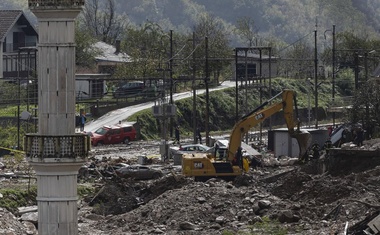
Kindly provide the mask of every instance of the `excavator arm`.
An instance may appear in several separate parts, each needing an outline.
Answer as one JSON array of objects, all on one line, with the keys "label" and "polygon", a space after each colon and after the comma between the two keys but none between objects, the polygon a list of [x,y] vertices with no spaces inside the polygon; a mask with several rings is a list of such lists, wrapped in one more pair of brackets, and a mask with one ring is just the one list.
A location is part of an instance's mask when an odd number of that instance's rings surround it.
[{"label": "excavator arm", "polygon": [[[232,161],[238,149],[241,145],[242,137],[252,128],[279,111],[283,110],[285,121],[291,137],[296,139],[298,143],[299,147],[299,157],[302,158],[307,153],[307,149],[311,142],[311,134],[306,131],[302,132],[299,127],[299,121],[294,116],[294,109],[293,107],[294,105],[297,113],[297,108],[295,96],[295,92],[291,90],[285,90],[283,91],[264,103],[250,113],[246,115],[237,123],[235,125],[231,133],[230,138],[228,152],[228,157],[229,161]],[[268,104],[274,99],[282,95],[282,101],[278,103],[275,103],[265,109],[264,107]]]}]

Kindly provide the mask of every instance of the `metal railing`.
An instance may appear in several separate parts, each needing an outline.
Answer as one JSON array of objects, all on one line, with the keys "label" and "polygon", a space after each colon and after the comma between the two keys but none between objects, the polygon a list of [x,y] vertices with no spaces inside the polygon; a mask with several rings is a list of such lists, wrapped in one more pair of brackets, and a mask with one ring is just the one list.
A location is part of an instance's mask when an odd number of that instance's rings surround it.
[{"label": "metal railing", "polygon": [[33,134],[26,134],[24,142],[24,149],[27,158],[33,159],[37,158],[38,159],[50,158],[59,159],[65,158],[74,159],[83,159],[87,157],[91,147],[90,140],[89,136],[81,134],[60,136],[49,136]]},{"label": "metal railing", "polygon": [[24,42],[22,43],[6,43],[3,48],[3,52],[8,53],[17,52],[21,49],[27,47],[36,47],[37,43],[35,42]]},{"label": "metal railing", "polygon": [[50,7],[79,7],[84,6],[85,2],[85,0],[28,0],[28,6],[31,8]]}]

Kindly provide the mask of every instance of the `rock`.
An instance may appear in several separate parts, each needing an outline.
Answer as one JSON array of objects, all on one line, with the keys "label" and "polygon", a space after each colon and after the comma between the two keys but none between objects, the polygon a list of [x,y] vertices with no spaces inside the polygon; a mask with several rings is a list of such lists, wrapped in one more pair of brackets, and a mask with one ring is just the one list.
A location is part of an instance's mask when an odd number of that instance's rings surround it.
[{"label": "rock", "polygon": [[271,206],[271,202],[267,200],[260,200],[259,202],[258,200],[258,205],[260,209],[266,209],[270,207]]},{"label": "rock", "polygon": [[103,216],[96,214],[91,213],[87,215],[86,214],[85,218],[95,221],[99,221],[105,218],[103,217],[105,216]]},{"label": "rock", "polygon": [[205,203],[207,201],[206,198],[202,197],[197,197],[197,201],[201,204]]},{"label": "rock", "polygon": [[301,217],[300,216],[295,214],[293,217],[293,222],[297,222],[301,220]]},{"label": "rock", "polygon": [[213,223],[209,228],[217,230],[221,229],[223,227],[221,225],[217,223]]},{"label": "rock", "polygon": [[35,224],[38,224],[38,212],[33,212],[29,213],[26,213],[21,216],[21,220],[23,221],[27,221],[31,222]]},{"label": "rock", "polygon": [[38,207],[36,206],[30,206],[28,207],[20,207],[16,209],[18,210],[17,214],[20,215],[31,212],[36,212],[38,211]]},{"label": "rock", "polygon": [[301,209],[301,205],[299,204],[293,204],[292,207],[293,210],[300,210]]},{"label": "rock", "polygon": [[252,207],[254,208],[252,208],[255,214],[259,214],[258,213],[260,210],[260,206],[259,208],[258,204],[257,204]]},{"label": "rock", "polygon": [[249,197],[245,197],[242,202],[242,203],[247,204],[251,203],[251,199]]},{"label": "rock", "polygon": [[216,223],[220,224],[224,224],[225,221],[225,217],[223,216],[218,216],[215,221]]},{"label": "rock", "polygon": [[290,210],[283,210],[278,213],[278,218],[279,222],[284,223],[290,223],[294,222],[294,215],[292,211]]},{"label": "rock", "polygon": [[193,230],[195,229],[195,225],[193,223],[185,221],[186,222],[181,222],[179,225],[180,229],[183,230]]},{"label": "rock", "polygon": [[259,216],[255,216],[253,217],[249,220],[249,224],[254,224],[259,222],[263,222],[262,218]]},{"label": "rock", "polygon": [[27,221],[25,221],[21,223],[25,226],[26,230],[26,234],[31,235],[39,234],[38,233],[38,232],[35,225],[31,222]]},{"label": "rock", "polygon": [[165,232],[158,228],[157,228],[152,232],[156,234],[161,234],[165,233]]}]

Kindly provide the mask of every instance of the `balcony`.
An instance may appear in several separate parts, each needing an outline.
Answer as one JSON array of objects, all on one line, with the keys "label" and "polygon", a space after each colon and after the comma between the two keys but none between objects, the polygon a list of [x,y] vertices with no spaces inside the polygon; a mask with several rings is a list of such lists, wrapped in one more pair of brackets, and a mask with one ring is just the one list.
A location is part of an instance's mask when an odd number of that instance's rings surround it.
[{"label": "balcony", "polygon": [[85,5],[85,0],[28,0],[28,2],[29,8],[34,9],[44,8],[48,9],[65,7],[76,8],[80,8]]},{"label": "balcony", "polygon": [[20,43],[6,43],[3,48],[3,52],[6,53],[12,53],[17,52],[21,49],[19,48],[32,47],[36,47],[37,42],[24,42]]},{"label": "balcony", "polygon": [[59,162],[65,161],[72,161],[83,160],[87,157],[90,150],[90,140],[89,136],[82,134],[71,135],[65,136],[48,136],[33,134],[25,134],[24,149],[27,157],[32,161],[43,161],[49,159]]}]

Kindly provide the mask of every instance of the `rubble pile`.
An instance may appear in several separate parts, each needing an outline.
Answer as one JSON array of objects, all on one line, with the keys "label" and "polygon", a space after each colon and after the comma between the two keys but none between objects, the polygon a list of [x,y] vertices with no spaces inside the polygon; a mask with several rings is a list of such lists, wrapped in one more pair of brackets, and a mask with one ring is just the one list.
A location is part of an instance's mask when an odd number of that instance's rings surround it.
[{"label": "rubble pile", "polygon": [[[380,182],[380,167],[357,174],[353,174],[336,178],[328,175],[316,176],[310,176],[301,171],[291,171],[273,183],[266,183],[262,174],[259,176],[254,173],[236,180],[237,182],[228,182],[217,179],[211,179],[205,182],[192,182],[180,188],[167,191],[151,201],[127,213],[110,217],[96,224],[96,228],[107,234],[122,234],[128,231],[133,234],[221,234],[225,231],[229,231],[235,234],[239,232],[252,232],[268,234],[268,228],[263,229],[256,225],[262,223],[265,218],[281,222],[281,226],[290,234],[332,234],[344,231],[346,222],[351,226],[361,221],[368,215],[376,212],[380,203],[376,195],[380,193],[376,182]],[[373,185],[363,184],[369,182],[375,183]]]},{"label": "rubble pile", "polygon": [[[78,202],[79,214],[79,235],[151,234],[242,234],[294,234],[298,235],[317,234],[359,234],[367,224],[366,220],[380,213],[380,167],[373,164],[363,163],[359,171],[350,169],[347,164],[343,165],[338,174],[320,173],[315,170],[317,162],[304,165],[279,165],[254,169],[230,182],[219,179],[210,179],[205,182],[198,182],[191,178],[186,178],[171,170],[162,178],[142,181],[116,178],[104,178],[95,181],[96,188],[95,193]],[[0,207],[0,234],[37,234],[35,221],[23,220]],[[110,157],[119,163],[124,151],[119,148],[114,152],[108,149],[106,154],[97,156],[105,165]],[[127,154],[137,156],[141,151],[140,144],[134,153],[132,147],[127,148]],[[126,163],[134,163],[129,159]],[[374,141],[373,146],[379,143]]]},{"label": "rubble pile", "polygon": [[20,222],[17,218],[17,217],[7,210],[3,208],[0,208],[0,234],[12,235],[31,234],[36,234],[36,231],[35,225],[28,221],[24,221]]}]

